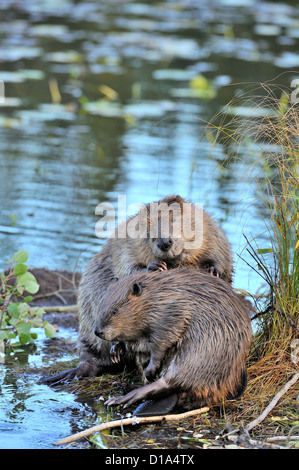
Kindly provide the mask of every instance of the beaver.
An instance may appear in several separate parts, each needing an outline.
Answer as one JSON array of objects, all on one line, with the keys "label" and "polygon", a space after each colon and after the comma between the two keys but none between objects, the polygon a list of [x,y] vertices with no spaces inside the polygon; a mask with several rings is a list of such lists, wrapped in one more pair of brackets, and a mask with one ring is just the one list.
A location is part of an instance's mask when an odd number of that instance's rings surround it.
[{"label": "beaver", "polygon": [[[246,386],[246,361],[251,341],[252,330],[248,306],[229,284],[189,268],[178,268],[170,271],[135,274],[120,280],[109,288],[99,304],[95,335],[107,341],[120,341],[126,349],[132,342],[137,350],[149,349],[150,357],[145,369],[145,377],[150,383],[134,390],[124,396],[109,399],[106,404],[110,406],[122,404],[126,407],[146,398],[164,397],[163,406],[165,413],[170,411],[176,403],[186,409],[218,403],[227,398],[235,398],[241,395]],[[146,414],[154,414],[153,407],[146,405]],[[165,397],[170,397],[170,405],[165,401]],[[138,415],[144,415],[143,409],[139,409]]]},{"label": "beaver", "polygon": [[[94,330],[98,315],[98,306],[100,301],[110,284],[135,272],[158,271],[173,269],[178,267],[189,266],[196,270],[207,272],[228,282],[232,283],[233,265],[231,248],[228,240],[223,231],[207,212],[177,195],[170,195],[156,202],[144,205],[137,214],[129,218],[121,224],[109,238],[99,253],[92,258],[83,274],[79,287],[78,301],[79,309],[79,334],[78,347],[80,355],[78,367],[44,379],[43,383],[53,384],[76,377],[96,376],[108,370],[113,371],[114,364],[110,356],[110,349],[111,345],[94,336]],[[127,367],[129,361],[122,361]]]}]

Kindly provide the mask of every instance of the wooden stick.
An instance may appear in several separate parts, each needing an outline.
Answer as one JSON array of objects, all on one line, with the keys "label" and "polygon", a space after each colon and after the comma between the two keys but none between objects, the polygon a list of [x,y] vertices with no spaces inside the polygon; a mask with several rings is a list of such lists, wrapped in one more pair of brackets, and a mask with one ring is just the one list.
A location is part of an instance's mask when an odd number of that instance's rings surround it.
[{"label": "wooden stick", "polygon": [[292,441],[293,440],[299,440],[299,435],[290,435],[286,436],[279,436],[273,437],[275,436],[266,439],[266,442],[285,441],[288,440]]},{"label": "wooden stick", "polygon": [[104,430],[110,428],[127,425],[134,424],[142,424],[146,423],[159,422],[163,420],[168,421],[174,421],[184,419],[188,417],[204,413],[210,410],[207,406],[199,409],[193,410],[183,413],[174,415],[170,415],[146,417],[140,417],[134,416],[134,417],[106,422],[70,436],[60,440],[53,444],[56,445],[60,445],[67,444],[74,441]]},{"label": "wooden stick", "polygon": [[244,431],[245,434],[251,430],[252,428],[261,423],[275,406],[281,397],[288,391],[290,387],[296,383],[299,378],[299,373],[296,373],[284,386],[275,396],[268,406],[265,409],[258,418],[257,418],[245,426]]},{"label": "wooden stick", "polygon": [[46,313],[57,312],[61,312],[61,313],[74,310],[78,310],[78,305],[70,305],[68,306],[49,306],[41,307],[45,312]]}]

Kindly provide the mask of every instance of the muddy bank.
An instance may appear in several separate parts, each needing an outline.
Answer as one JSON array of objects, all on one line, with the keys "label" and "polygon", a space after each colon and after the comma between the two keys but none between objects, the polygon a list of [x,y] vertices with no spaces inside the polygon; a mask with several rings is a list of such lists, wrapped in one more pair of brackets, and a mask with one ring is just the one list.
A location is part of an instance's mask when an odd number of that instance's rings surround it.
[{"label": "muddy bank", "polygon": [[44,307],[53,307],[53,311],[45,313],[44,317],[49,323],[65,327],[70,327],[78,330],[79,323],[78,318],[78,311],[76,308],[72,309],[66,309],[66,311],[60,312],[55,311],[54,307],[65,307],[76,306],[77,302],[77,296],[78,286],[81,278],[81,274],[76,272],[73,273],[65,270],[49,270],[45,268],[34,268],[29,270],[35,277],[40,287],[38,292],[34,295],[32,295],[33,301],[29,305]]}]

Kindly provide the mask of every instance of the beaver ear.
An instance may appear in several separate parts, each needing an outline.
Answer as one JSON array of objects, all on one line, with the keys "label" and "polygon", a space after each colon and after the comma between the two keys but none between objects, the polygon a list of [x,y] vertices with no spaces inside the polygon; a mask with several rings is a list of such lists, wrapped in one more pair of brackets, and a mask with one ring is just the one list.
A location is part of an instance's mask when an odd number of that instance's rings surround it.
[{"label": "beaver ear", "polygon": [[142,288],[141,284],[137,283],[134,283],[131,290],[132,294],[132,295],[137,296],[137,297],[141,295],[142,291]]}]

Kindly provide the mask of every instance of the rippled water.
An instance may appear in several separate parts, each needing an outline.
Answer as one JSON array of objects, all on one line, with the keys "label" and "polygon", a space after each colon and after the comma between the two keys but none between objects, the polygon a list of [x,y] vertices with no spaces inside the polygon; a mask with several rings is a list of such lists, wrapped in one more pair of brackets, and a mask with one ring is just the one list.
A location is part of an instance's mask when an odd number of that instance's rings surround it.
[{"label": "rippled water", "polygon": [[[73,270],[77,262],[80,270],[84,269],[89,259],[104,243],[95,237],[95,208],[100,202],[107,201],[117,204],[118,195],[126,195],[128,204],[153,201],[169,193],[178,193],[200,203],[220,222],[232,244],[236,263],[235,286],[256,292],[261,280],[236,254],[245,255],[243,233],[255,236],[265,232],[263,216],[257,205],[254,187],[246,185],[252,160],[246,159],[223,171],[221,164],[226,157],[226,148],[212,146],[203,131],[203,123],[209,120],[249,82],[272,80],[279,75],[279,83],[289,85],[298,72],[299,9],[296,2],[285,3],[231,0],[142,2],[115,0],[103,2],[92,1],[50,0],[18,2],[2,0],[0,6],[0,78],[5,84],[5,103],[0,105],[0,260],[1,268],[16,250],[29,249],[31,266]],[[78,403],[72,395],[34,387],[32,382],[10,375],[8,367],[2,377],[1,408],[5,418],[1,430],[1,446],[12,445],[41,447],[50,441],[39,427],[40,415],[51,425],[53,436],[74,422],[84,421],[85,405]],[[202,75],[209,81],[213,96],[193,96],[190,80]],[[57,412],[62,420],[57,424]]]}]

